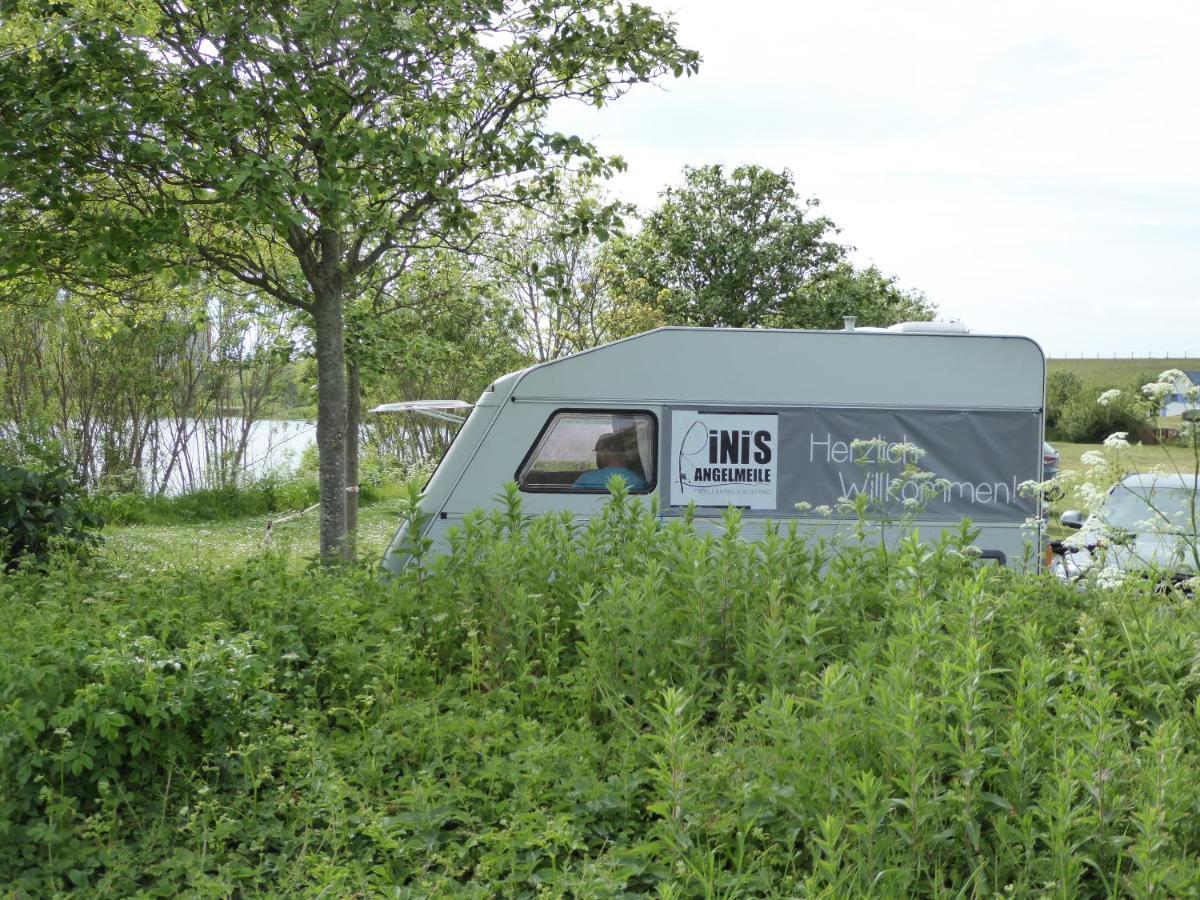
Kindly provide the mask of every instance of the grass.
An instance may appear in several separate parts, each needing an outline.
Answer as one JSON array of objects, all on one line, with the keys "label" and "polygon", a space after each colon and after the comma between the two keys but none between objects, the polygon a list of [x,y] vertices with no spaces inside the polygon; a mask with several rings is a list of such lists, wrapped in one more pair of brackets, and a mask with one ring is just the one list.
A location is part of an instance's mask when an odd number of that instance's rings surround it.
[{"label": "grass", "polygon": [[1089,389],[1101,389],[1114,386],[1125,387],[1138,380],[1142,383],[1154,380],[1161,372],[1169,369],[1200,370],[1200,359],[1188,358],[1155,359],[1151,358],[1107,359],[1051,359],[1046,360],[1048,372],[1067,371],[1075,373]]},{"label": "grass", "polygon": [[[1182,448],[1163,445],[1151,445],[1135,444],[1120,453],[1122,460],[1127,462],[1128,472],[1148,472],[1158,467],[1166,471],[1195,472],[1195,467],[1189,450]],[[1060,452],[1060,469],[1083,470],[1081,459],[1082,454],[1090,450],[1096,450],[1100,445],[1057,442],[1052,445]]]},{"label": "grass", "polygon": [[[267,523],[286,514],[278,513],[194,524],[108,526],[104,530],[103,557],[112,564],[124,568],[154,568],[177,563],[182,559],[204,566],[216,568],[241,563],[264,552]],[[398,526],[399,500],[392,498],[360,507],[358,541],[359,557],[379,561]],[[305,515],[274,528],[270,540],[271,549],[297,564],[316,557],[319,550],[319,510],[313,510]]]}]

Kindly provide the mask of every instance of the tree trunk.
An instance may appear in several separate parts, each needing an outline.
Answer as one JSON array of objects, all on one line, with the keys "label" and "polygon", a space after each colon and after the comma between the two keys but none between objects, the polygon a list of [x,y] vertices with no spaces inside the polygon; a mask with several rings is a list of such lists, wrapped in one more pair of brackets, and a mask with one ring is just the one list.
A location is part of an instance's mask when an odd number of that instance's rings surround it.
[{"label": "tree trunk", "polygon": [[313,310],[318,376],[318,407],[317,442],[319,461],[320,508],[320,554],[322,562],[327,565],[346,559],[347,550],[346,455],[347,394],[343,315],[343,297],[340,289],[332,285],[323,285],[316,297]]},{"label": "tree trunk", "polygon": [[346,438],[346,479],[348,488],[346,496],[346,514],[349,558],[355,558],[356,550],[359,492],[359,449],[361,418],[361,390],[358,364],[351,358],[347,361],[347,415]]}]

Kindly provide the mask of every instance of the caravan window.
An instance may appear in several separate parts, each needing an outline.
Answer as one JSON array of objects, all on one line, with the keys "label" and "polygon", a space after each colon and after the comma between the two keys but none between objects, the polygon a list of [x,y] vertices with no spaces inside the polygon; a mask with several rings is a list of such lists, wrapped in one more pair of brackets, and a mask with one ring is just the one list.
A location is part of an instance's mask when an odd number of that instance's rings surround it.
[{"label": "caravan window", "polygon": [[652,413],[629,411],[558,411],[551,416],[518,471],[517,480],[521,490],[590,493],[606,493],[609,478],[615,475],[624,479],[631,493],[644,493],[653,489],[656,480],[657,422]]}]

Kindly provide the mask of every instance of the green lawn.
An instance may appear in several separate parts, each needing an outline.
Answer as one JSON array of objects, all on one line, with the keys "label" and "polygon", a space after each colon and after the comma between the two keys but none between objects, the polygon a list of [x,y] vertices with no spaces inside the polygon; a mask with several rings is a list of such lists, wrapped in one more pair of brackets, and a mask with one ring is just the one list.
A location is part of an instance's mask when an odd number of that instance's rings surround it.
[{"label": "green lawn", "polygon": [[[1130,474],[1137,472],[1148,472],[1158,468],[1170,472],[1195,472],[1196,468],[1190,452],[1184,448],[1159,445],[1148,445],[1136,444],[1121,453],[1121,458]],[[1060,468],[1065,469],[1082,469],[1081,457],[1085,451],[1102,449],[1100,445],[1051,442],[1061,455]]]},{"label": "green lawn", "polygon": [[[229,521],[190,524],[109,526],[104,531],[104,554],[123,568],[155,569],[183,559],[189,562],[219,567],[243,561],[263,551],[267,520],[282,518],[284,513],[271,516],[252,516]],[[396,529],[400,500],[389,498],[361,508],[359,520],[359,557],[380,559]],[[273,528],[270,547],[284,552],[298,564],[316,556],[319,548],[318,531],[318,510],[312,510],[304,516]]]}]

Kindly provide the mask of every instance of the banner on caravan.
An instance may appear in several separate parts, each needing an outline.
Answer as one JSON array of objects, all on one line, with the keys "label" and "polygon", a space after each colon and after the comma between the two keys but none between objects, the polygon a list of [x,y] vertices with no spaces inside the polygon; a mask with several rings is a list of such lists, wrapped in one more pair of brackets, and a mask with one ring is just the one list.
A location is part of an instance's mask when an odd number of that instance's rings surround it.
[{"label": "banner on caravan", "polygon": [[796,407],[764,415],[675,409],[670,414],[670,505],[732,506],[796,516],[796,503],[835,507],[841,499],[867,494],[875,510],[886,509],[898,514],[906,501],[916,499],[920,488],[900,476],[909,463],[939,479],[939,489],[923,499],[919,517],[936,521],[966,517],[982,523],[1021,520],[1036,514],[1036,501],[1019,490],[1022,483],[1039,478],[1041,427],[1037,410],[946,410]]},{"label": "banner on caravan", "polygon": [[779,431],[779,417],[775,414],[726,414],[674,409],[671,416],[671,471],[670,505],[736,506],[757,510],[773,510],[777,508],[777,463]]}]

